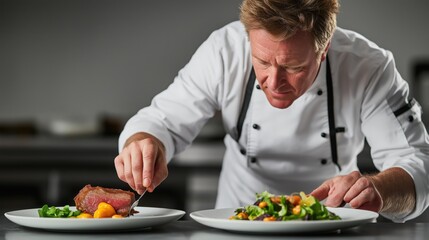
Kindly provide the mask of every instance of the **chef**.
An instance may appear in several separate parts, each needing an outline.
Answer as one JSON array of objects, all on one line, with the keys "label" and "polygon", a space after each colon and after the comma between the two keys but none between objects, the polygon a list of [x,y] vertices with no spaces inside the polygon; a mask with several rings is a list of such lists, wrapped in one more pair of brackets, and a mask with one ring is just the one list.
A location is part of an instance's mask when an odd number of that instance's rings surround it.
[{"label": "chef", "polygon": [[[142,109],[128,121],[119,139],[119,154],[114,161],[118,177],[140,193],[147,189],[152,192],[168,175],[167,162],[190,145],[204,125],[217,111],[221,111],[226,134],[224,141],[226,148],[219,183],[216,207],[238,207],[254,202],[255,194],[266,190],[275,194],[286,194],[299,191],[309,192],[328,206],[336,207],[348,203],[351,207],[379,212],[397,223],[418,217],[429,206],[429,138],[421,119],[421,110],[418,103],[409,97],[409,88],[396,69],[392,54],[357,33],[336,27],[336,17],[339,7],[337,0],[277,1],[244,0],[241,7],[240,21],[231,23],[213,33],[199,48],[171,85],[153,99],[151,105]],[[357,169],[357,156],[362,150],[366,138],[370,146],[374,164],[380,172],[374,175],[362,175]]]}]

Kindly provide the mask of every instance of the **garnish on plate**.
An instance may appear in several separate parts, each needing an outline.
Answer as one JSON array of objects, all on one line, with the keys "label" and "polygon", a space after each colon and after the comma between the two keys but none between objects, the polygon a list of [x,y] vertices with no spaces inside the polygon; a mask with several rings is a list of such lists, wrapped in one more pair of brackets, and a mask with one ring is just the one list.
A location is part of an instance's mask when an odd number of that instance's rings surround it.
[{"label": "garnish on plate", "polygon": [[233,220],[268,221],[278,221],[301,220],[340,220],[341,218],[337,215],[331,212],[313,196],[304,194],[304,192],[296,193],[289,195],[275,195],[266,191],[256,195],[257,201],[252,205],[250,205],[236,209],[234,215],[229,218]]},{"label": "garnish on plate", "polygon": [[49,207],[46,203],[42,208],[38,210],[39,217],[58,218],[67,218],[76,217],[81,214],[81,211],[77,210],[78,211],[74,211],[70,210],[69,205],[66,205],[62,208],[58,208],[53,206]]}]

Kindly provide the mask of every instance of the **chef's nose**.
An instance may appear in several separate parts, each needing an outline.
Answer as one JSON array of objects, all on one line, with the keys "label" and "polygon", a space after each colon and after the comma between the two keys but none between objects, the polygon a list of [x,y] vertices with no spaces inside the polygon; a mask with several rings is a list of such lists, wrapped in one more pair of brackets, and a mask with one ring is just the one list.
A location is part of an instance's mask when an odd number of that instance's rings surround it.
[{"label": "chef's nose", "polygon": [[267,84],[269,89],[274,90],[281,88],[285,83],[287,80],[287,78],[284,70],[280,67],[273,67],[270,72],[269,75],[270,73],[268,80],[268,84]]}]

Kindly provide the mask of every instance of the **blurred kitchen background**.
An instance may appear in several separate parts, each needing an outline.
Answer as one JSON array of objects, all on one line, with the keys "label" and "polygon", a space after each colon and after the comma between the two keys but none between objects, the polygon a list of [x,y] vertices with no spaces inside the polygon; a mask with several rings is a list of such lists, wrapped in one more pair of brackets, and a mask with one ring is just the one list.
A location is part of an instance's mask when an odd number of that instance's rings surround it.
[{"label": "blurred kitchen background", "polygon": [[[0,0],[0,190],[0,212],[16,209],[38,207],[46,203],[59,206],[67,204],[74,205],[73,198],[80,188],[87,184],[130,189],[117,178],[112,161],[117,154],[117,138],[126,120],[142,107],[148,105],[153,97],[169,85],[179,70],[185,65],[199,45],[207,38],[212,31],[238,18],[238,10],[241,0],[160,0],[154,1],[132,0]],[[393,0],[342,0],[338,26],[358,31],[381,46],[392,51],[395,56],[398,70],[407,81],[425,111],[429,111],[429,97],[425,93],[429,88],[429,33],[427,29],[429,2],[424,0],[397,1]],[[156,191],[144,197],[142,205],[183,209],[189,213],[195,210],[213,208],[216,195],[217,181],[224,149],[222,140],[223,129],[218,117],[210,121],[192,146],[173,160],[170,165],[170,176]],[[360,157],[359,164],[363,172],[374,172],[367,148]],[[425,113],[424,118],[429,125],[429,115]],[[416,221],[429,219],[425,215]]]}]

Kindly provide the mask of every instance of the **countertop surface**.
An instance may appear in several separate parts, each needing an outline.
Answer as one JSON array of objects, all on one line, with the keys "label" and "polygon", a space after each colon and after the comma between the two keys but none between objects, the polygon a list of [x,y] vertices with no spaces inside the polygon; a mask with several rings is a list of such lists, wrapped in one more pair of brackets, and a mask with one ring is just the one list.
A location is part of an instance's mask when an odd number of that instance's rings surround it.
[{"label": "countertop surface", "polygon": [[125,239],[129,240],[136,239],[173,239],[177,240],[188,239],[199,239],[208,240],[212,239],[233,240],[256,239],[347,239],[364,239],[391,240],[398,239],[402,240],[407,239],[428,239],[429,235],[429,223],[405,223],[401,224],[393,223],[369,223],[356,227],[330,233],[325,233],[306,235],[267,235],[231,232],[210,228],[202,225],[192,220],[181,220],[164,225],[152,228],[126,232],[100,233],[67,233],[53,232],[38,230],[22,227],[11,222],[2,214],[0,218],[0,238],[9,240],[22,239],[31,239],[33,240],[42,239],[46,240],[79,239],[83,240],[88,239]]}]

